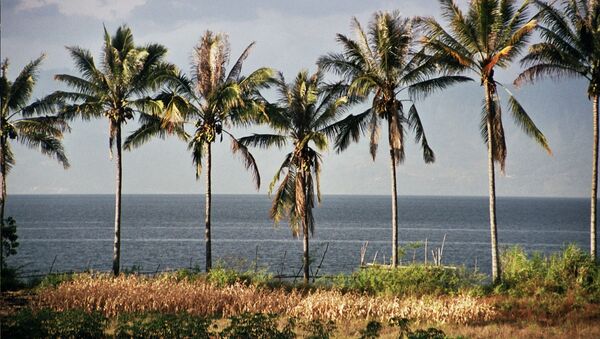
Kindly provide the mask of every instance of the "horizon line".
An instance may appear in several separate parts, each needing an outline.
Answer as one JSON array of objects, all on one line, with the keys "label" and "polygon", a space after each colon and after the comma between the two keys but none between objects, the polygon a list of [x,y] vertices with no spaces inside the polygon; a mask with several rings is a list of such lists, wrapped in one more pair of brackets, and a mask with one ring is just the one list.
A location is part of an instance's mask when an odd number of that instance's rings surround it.
[{"label": "horizon line", "polygon": [[[115,193],[14,193],[10,196],[97,196],[102,195],[113,196]],[[442,195],[422,194],[398,194],[399,197],[427,197],[442,198],[446,197],[450,198],[454,197],[465,198],[489,198],[488,195]],[[495,198],[537,198],[560,199],[590,199],[586,196],[548,196],[534,195],[530,196],[522,195],[502,195]],[[123,193],[122,196],[140,196],[144,195],[151,196],[168,195],[191,196],[205,196],[204,192],[198,193]],[[357,196],[380,197],[389,197],[389,194],[367,194],[345,193],[330,193],[328,194],[322,194],[322,196]],[[264,193],[212,193],[213,196],[269,196],[268,194]]]}]

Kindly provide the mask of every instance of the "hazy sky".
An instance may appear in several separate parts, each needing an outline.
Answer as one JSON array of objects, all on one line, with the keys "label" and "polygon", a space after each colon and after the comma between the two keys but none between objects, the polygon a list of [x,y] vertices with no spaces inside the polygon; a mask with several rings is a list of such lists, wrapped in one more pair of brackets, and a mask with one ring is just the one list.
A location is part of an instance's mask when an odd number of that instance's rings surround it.
[{"label": "hazy sky", "polygon": [[[97,59],[102,42],[103,23],[112,34],[120,24],[126,23],[132,28],[136,43],[158,42],[169,48],[168,59],[187,72],[192,48],[206,29],[229,33],[234,60],[251,41],[258,42],[244,66],[245,71],[268,65],[282,71],[289,80],[304,67],[314,72],[316,59],[325,52],[341,50],[334,40],[336,33],[350,34],[350,18],[355,15],[365,25],[374,11],[399,9],[403,15],[439,15],[439,6],[436,0],[369,1],[359,0],[252,1],[144,0],[1,0],[1,55],[11,60],[10,79],[14,78],[23,66],[44,51],[47,55],[34,96],[40,97],[58,88],[52,77],[56,73],[76,73],[64,46],[78,45],[90,49]],[[567,80],[557,83],[547,81],[513,91],[550,142],[555,155],[549,156],[514,125],[508,112],[504,116],[508,147],[507,176],[498,176],[497,189],[499,195],[522,196],[588,196],[591,171],[591,104],[586,95],[586,83],[581,80]],[[436,164],[424,165],[418,146],[409,139],[406,162],[398,168],[399,193],[403,195],[487,195],[487,172],[486,149],[478,131],[483,90],[476,81],[436,94],[417,104],[428,138],[437,156]],[[17,164],[8,177],[8,193],[114,193],[114,164],[109,158],[107,121],[98,120],[91,122],[75,122],[64,141],[72,167],[66,171],[54,161],[23,147],[15,147]],[[197,181],[185,143],[172,139],[153,141],[132,152],[124,152],[124,193],[200,193],[204,191],[204,179]],[[390,194],[389,156],[385,146],[387,136],[383,135],[378,160],[371,162],[366,139],[351,146],[344,154],[324,153],[322,185],[324,194]],[[255,193],[250,174],[246,172],[240,160],[231,155],[229,142],[217,144],[213,158],[213,193]],[[260,192],[264,194],[275,170],[283,159],[283,150],[255,151],[263,182]],[[520,70],[516,64],[512,69],[496,71],[498,81],[510,84]],[[234,130],[238,137],[267,129],[260,127],[247,130]],[[137,122],[129,122],[126,135],[136,127]]]}]

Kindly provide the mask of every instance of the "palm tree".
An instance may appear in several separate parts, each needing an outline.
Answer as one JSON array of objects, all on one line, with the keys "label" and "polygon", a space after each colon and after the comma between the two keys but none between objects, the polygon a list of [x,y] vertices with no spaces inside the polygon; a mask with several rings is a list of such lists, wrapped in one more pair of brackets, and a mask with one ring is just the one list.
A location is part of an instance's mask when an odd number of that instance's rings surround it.
[{"label": "palm tree", "polygon": [[[337,34],[337,41],[343,46],[343,53],[331,53],[320,58],[319,65],[326,70],[332,70],[346,81],[349,95],[366,99],[369,95],[373,95],[371,106],[365,111],[357,115],[351,115],[335,124],[337,152],[347,149],[351,141],[358,141],[361,134],[366,133],[370,134],[370,153],[374,161],[377,152],[382,120],[387,121],[388,140],[391,164],[392,208],[392,267],[398,266],[398,216],[396,166],[404,160],[405,126],[414,130],[417,142],[421,143],[425,163],[432,163],[435,159],[434,154],[429,145],[417,110],[412,100],[459,82],[470,81],[465,77],[446,74],[439,76],[435,60],[421,51],[416,51],[413,30],[413,20],[401,18],[398,13],[379,12],[374,14],[366,33],[356,18],[351,21],[356,34],[356,41],[341,34]],[[413,103],[406,112],[403,102]],[[407,91],[408,95],[403,100],[398,96]]]},{"label": "palm tree", "polygon": [[300,71],[292,84],[287,84],[281,73],[275,81],[279,98],[277,103],[269,112],[269,124],[278,134],[257,134],[239,139],[240,144],[264,148],[275,146],[281,148],[289,142],[293,144],[293,150],[285,156],[284,160],[269,186],[269,195],[283,176],[273,199],[270,217],[277,223],[284,218],[288,218],[293,237],[298,237],[301,231],[303,235],[303,274],[304,284],[309,282],[309,233],[313,235],[315,222],[312,210],[314,206],[315,186],[318,201],[321,202],[320,185],[321,156],[317,151],[322,151],[327,148],[327,137],[329,126],[348,103],[347,98],[340,94],[339,86],[326,85],[323,81],[323,73],[319,71],[309,77],[308,71]]},{"label": "palm tree", "polygon": [[165,62],[166,48],[157,44],[151,44],[141,47],[135,45],[131,29],[122,25],[111,38],[105,27],[101,67],[97,67],[91,53],[87,50],[76,46],[67,48],[82,77],[65,74],[57,74],[54,78],[72,88],[71,92],[63,91],[54,92],[53,96],[67,102],[61,110],[61,116],[67,119],[81,118],[85,120],[104,117],[109,121],[109,147],[111,159],[113,146],[116,150],[115,162],[116,166],[116,178],[113,265],[113,274],[118,276],[120,269],[122,162],[122,126],[138,112],[146,112],[154,108],[159,104],[146,96],[161,87],[166,81],[167,75],[176,73],[176,67]]},{"label": "palm tree", "polygon": [[[246,168],[253,173],[257,189],[260,185],[260,177],[254,158],[245,146],[239,143],[235,137],[225,128],[236,125],[247,125],[264,114],[265,103],[258,91],[263,88],[267,87],[273,72],[267,68],[259,68],[246,77],[240,76],[243,63],[255,43],[250,43],[227,74],[226,69],[229,59],[230,46],[226,35],[207,31],[193,51],[192,77],[191,81],[182,75],[171,78],[175,84],[171,92],[165,91],[158,96],[156,102],[161,103],[153,115],[143,115],[143,125],[126,140],[125,148],[138,147],[153,136],[163,137],[169,133],[176,133],[179,137],[189,141],[188,147],[191,151],[197,179],[201,176],[202,159],[205,158],[206,175],[205,230],[206,272],[212,268],[211,238],[212,144],[225,133],[231,140],[233,153],[241,154]],[[183,129],[185,123],[193,124],[195,131],[190,138]]]},{"label": "palm tree", "polygon": [[[66,168],[70,167],[62,143],[63,133],[70,130],[64,120],[55,116],[41,115],[51,112],[54,106],[50,100],[42,99],[28,105],[37,79],[39,67],[44,58],[44,54],[26,65],[14,81],[8,80],[8,59],[4,60],[0,66],[1,75],[0,80],[0,207],[0,227],[4,227],[5,206],[7,193],[6,184],[6,178],[15,161],[14,154],[11,147],[11,140],[15,140],[30,148],[38,149],[44,154],[54,158]],[[3,262],[3,257],[2,241],[0,241],[0,262]]]},{"label": "palm tree", "polygon": [[517,7],[515,0],[471,0],[467,15],[462,12],[453,0],[440,0],[442,15],[449,23],[449,31],[445,30],[435,19],[428,18],[421,20],[425,29],[424,45],[439,61],[442,68],[451,71],[471,72],[478,76],[484,89],[485,99],[481,117],[481,134],[487,145],[488,155],[489,201],[490,226],[492,257],[492,275],[494,282],[498,282],[501,276],[498,248],[495,199],[495,162],[499,163],[503,173],[507,153],[504,130],[501,117],[501,107],[500,98],[497,90],[498,86],[505,88],[508,94],[508,105],[516,123],[529,136],[533,138],[545,149],[551,153],[546,139],[520,104],[508,89],[494,79],[495,67],[506,68],[527,44],[528,39],[536,25],[536,21],[527,19],[527,9],[529,4],[527,0]]},{"label": "palm tree", "polygon": [[561,2],[562,10],[542,1],[535,2],[540,9],[538,16],[541,24],[537,27],[541,36],[542,42],[530,46],[528,53],[521,61],[521,65],[528,67],[515,81],[515,85],[534,81],[547,76],[555,78],[566,77],[584,77],[589,83],[587,93],[593,104],[593,141],[591,205],[590,240],[590,254],[596,261],[596,215],[598,171],[598,120],[599,112],[598,103],[600,91],[600,2],[591,0],[564,1]]}]

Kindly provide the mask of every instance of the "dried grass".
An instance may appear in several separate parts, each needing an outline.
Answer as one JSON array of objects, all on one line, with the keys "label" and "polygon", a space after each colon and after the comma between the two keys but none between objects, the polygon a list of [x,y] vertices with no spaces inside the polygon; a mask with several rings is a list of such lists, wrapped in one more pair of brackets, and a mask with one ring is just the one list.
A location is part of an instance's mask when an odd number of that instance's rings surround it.
[{"label": "dried grass", "polygon": [[179,280],[168,275],[157,278],[149,278],[133,275],[122,276],[115,278],[105,275],[81,275],[72,281],[65,282],[54,288],[47,288],[40,291],[34,304],[40,307],[50,307],[58,311],[77,308],[89,311],[99,311],[110,318],[121,313],[155,311],[166,313],[185,312],[196,315],[229,317],[246,312],[276,313],[281,315],[298,317],[304,319],[320,319],[338,321],[369,318],[385,321],[393,317],[403,317],[421,321],[444,323],[465,324],[478,323],[491,320],[497,313],[492,304],[483,299],[465,295],[442,297],[410,297],[401,299],[397,297],[379,297],[355,293],[343,293],[333,290],[319,290],[303,293],[297,290],[272,289],[246,285],[238,283],[225,287],[218,287],[204,281]]}]

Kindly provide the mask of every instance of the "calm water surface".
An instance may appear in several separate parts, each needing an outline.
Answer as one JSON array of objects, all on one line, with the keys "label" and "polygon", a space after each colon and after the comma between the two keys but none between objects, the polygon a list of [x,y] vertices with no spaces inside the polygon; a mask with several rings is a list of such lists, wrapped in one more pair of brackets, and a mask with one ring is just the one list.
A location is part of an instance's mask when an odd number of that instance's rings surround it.
[{"label": "calm water surface", "polygon": [[[23,271],[48,272],[53,264],[53,271],[82,270],[86,269],[107,270],[111,269],[114,213],[114,195],[13,195],[8,197],[7,214],[17,220],[20,245],[18,255],[11,259],[13,264],[24,265]],[[203,219],[204,197],[189,195],[124,195],[123,200],[122,241],[122,268],[130,268],[135,265],[147,271],[204,265]],[[280,273],[296,274],[301,266],[302,241],[293,238],[286,222],[274,227],[268,216],[271,201],[264,195],[215,195],[213,199],[213,261],[221,260],[229,265],[250,267],[258,254],[258,266]],[[427,241],[429,250],[440,246],[446,234],[443,262],[447,264],[461,264],[488,272],[490,264],[488,206],[486,197],[425,197],[403,196],[399,199],[399,237],[402,244]],[[389,196],[325,196],[322,205],[315,210],[316,228],[311,243],[311,252],[318,262],[329,244],[321,269],[323,273],[351,272],[360,264],[360,247],[368,241],[366,261],[389,259],[391,251],[391,202]],[[500,245],[505,247],[519,244],[529,251],[550,252],[560,250],[565,244],[574,243],[586,249],[588,245],[588,199],[540,198],[499,198],[497,204]],[[423,260],[425,251],[422,247],[416,250],[408,250],[403,261]]]}]

